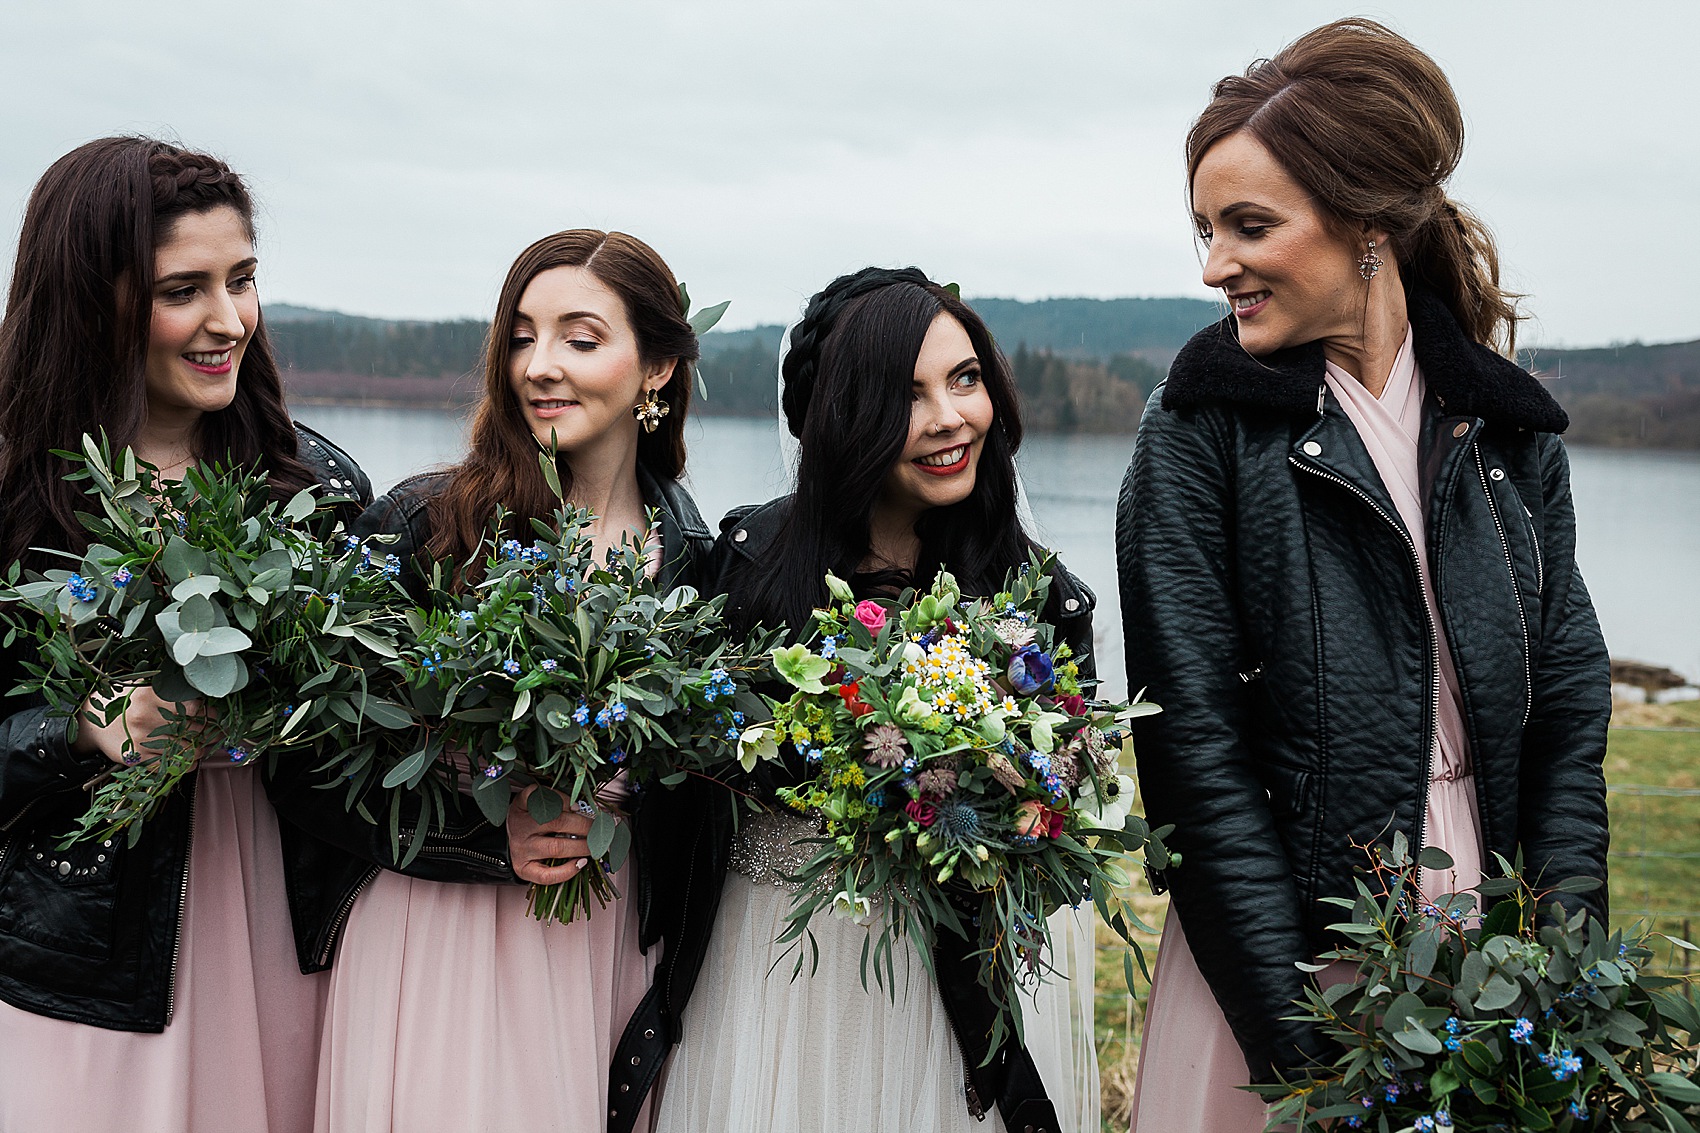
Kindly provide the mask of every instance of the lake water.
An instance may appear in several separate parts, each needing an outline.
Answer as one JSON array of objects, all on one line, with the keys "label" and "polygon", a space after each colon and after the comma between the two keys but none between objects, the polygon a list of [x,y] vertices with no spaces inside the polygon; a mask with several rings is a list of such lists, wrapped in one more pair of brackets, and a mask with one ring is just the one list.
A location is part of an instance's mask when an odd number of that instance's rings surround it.
[{"label": "lake water", "polygon": [[[1700,681],[1700,454],[1576,448],[1571,451],[1573,490],[1578,520],[1578,556],[1613,656],[1665,665]],[[1132,437],[1029,436],[1020,463],[1039,536],[1100,596],[1097,630],[1101,673],[1111,696],[1125,693],[1113,547],[1115,500],[1131,448]],[[297,405],[296,416],[349,449],[381,492],[408,474],[456,459],[465,447],[465,422],[459,414],[435,410]],[[758,420],[697,417],[686,429],[690,453],[689,485],[710,525],[731,506],[770,499],[787,491],[788,472],[775,423]]]}]

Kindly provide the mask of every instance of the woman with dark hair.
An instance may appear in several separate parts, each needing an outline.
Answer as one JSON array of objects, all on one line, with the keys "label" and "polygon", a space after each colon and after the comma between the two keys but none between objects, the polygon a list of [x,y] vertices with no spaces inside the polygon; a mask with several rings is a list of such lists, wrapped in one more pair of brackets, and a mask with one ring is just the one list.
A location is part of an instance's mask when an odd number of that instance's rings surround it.
[{"label": "woman with dark hair", "polygon": [[[670,939],[659,1032],[681,1037],[662,1097],[657,1126],[671,1133],[706,1129],[848,1131],[973,1129],[995,1106],[1009,1129],[1059,1128],[1034,1059],[1015,1041],[989,1052],[993,1005],[975,979],[974,944],[944,933],[933,952],[936,986],[919,954],[896,958],[896,989],[863,988],[860,962],[871,930],[837,918],[814,922],[803,974],[793,980],[787,947],[777,944],[794,896],[783,880],[812,853],[810,823],[777,812],[746,820],[733,836],[729,797],[706,794],[697,824],[674,823],[675,839],[694,859],[669,871],[692,878],[676,940]],[[714,565],[735,626],[786,625],[795,640],[809,636],[811,610],[829,600],[823,577],[830,569],[864,596],[893,595],[906,586],[927,587],[941,568],[953,573],[965,594],[992,595],[1036,547],[1017,521],[1014,456],[1022,434],[1011,374],[981,321],[956,295],[913,269],[868,269],[836,280],[810,301],[783,362],[785,419],[801,448],[793,494],[725,517]],[[1058,566],[1046,611],[1091,678],[1090,592]],[[758,796],[805,776],[794,752],[776,775],[754,784]],[[617,1056],[613,1072],[618,1086],[626,1068]],[[688,1012],[684,1001],[703,972]]]},{"label": "woman with dark hair", "polygon": [[[404,875],[392,851],[383,792],[366,800],[378,822],[345,811],[341,794],[278,780],[273,794],[286,818],[351,855],[338,867],[335,903],[346,915],[320,943],[319,962],[328,962],[341,936],[323,1041],[316,1127],[319,1131],[519,1129],[601,1130],[609,1117],[606,1071],[614,1041],[641,998],[652,969],[649,889],[641,876],[644,841],[615,883],[623,895],[574,924],[540,923],[528,914],[525,882],[555,884],[573,877],[586,862],[589,819],[571,812],[540,828],[516,794],[505,830],[489,826],[469,799],[433,830]],[[466,460],[445,471],[407,480],[370,508],[355,531],[398,537],[390,550],[411,567],[406,581],[422,601],[433,564],[442,564],[455,590],[477,583],[479,547],[499,506],[508,509],[505,532],[525,539],[535,520],[552,521],[557,504],[539,465],[539,453],[553,450],[567,501],[596,515],[588,533],[599,551],[635,545],[664,587],[693,583],[713,541],[679,479],[685,459],[683,432],[698,346],[672,272],[651,248],[627,234],[574,229],[541,239],[519,255],[503,285],[485,349],[484,387]],[[409,837],[419,836],[417,807],[401,822]]]},{"label": "woman with dark hair", "polygon": [[[58,848],[88,804],[87,786],[105,767],[147,757],[146,742],[169,706],[140,686],[114,724],[52,717],[44,702],[11,698],[0,736],[0,1129],[107,1128],[302,1130],[308,1128],[325,982],[297,972],[285,891],[311,882],[312,858],[283,836],[254,769],[215,762],[189,776],[129,845],[124,838]],[[264,468],[280,501],[311,485],[350,499],[349,518],[369,499],[369,484],[354,463],[319,435],[291,423],[259,308],[252,203],[241,178],[214,157],[143,137],[92,141],[58,160],[36,185],[25,216],[0,343],[0,529],[6,556],[40,569],[63,562],[48,551],[85,552],[89,541],[75,515],[87,503],[55,449],[78,450],[82,435],[101,432],[174,479],[197,460]],[[0,679],[8,689],[24,676],[22,646],[5,651]]]},{"label": "woman with dark hair", "polygon": [[[1606,876],[1607,818],[1602,763],[1610,707],[1606,650],[1576,563],[1562,409],[1509,357],[1517,315],[1487,229],[1443,190],[1462,153],[1463,118],[1445,74],[1414,45],[1372,21],[1329,23],[1220,84],[1187,138],[1188,183],[1209,286],[1222,289],[1233,315],[1184,347],[1145,413],[1118,510],[1118,554],[1130,682],[1166,710],[1134,724],[1140,777],[1150,821],[1177,827],[1168,843],[1183,861],[1165,876],[1173,896],[1148,1011],[1133,1123],[1143,1131],[1263,1129],[1264,1106],[1234,1085],[1268,1081],[1326,1052],[1314,1030],[1289,1018],[1308,978],[1296,965],[1331,947],[1329,898],[1353,896],[1361,845],[1404,834],[1414,847],[1440,846],[1455,865],[1421,875],[1426,900],[1475,887],[1490,853],[1524,860],[1531,881]],[[1605,889],[1561,899],[1605,921]]]}]

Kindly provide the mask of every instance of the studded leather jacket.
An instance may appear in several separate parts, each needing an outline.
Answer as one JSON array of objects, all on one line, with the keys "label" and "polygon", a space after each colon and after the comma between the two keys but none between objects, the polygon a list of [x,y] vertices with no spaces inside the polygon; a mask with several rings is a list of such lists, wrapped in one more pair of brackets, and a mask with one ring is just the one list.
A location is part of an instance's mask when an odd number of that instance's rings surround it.
[{"label": "studded leather jacket", "polygon": [[[34,1013],[118,1030],[160,1032],[171,1019],[179,927],[187,890],[188,859],[197,775],[191,774],[146,823],[135,846],[120,838],[58,850],[58,842],[89,805],[89,786],[109,764],[103,755],[78,756],[67,744],[67,719],[53,717],[44,702],[10,698],[0,725],[0,999]],[[346,495],[363,507],[370,499],[370,482],[351,458],[318,433],[297,424],[299,455],[328,494]],[[312,857],[293,851],[286,839],[282,856],[287,884],[294,888],[313,873]],[[16,646],[0,657],[0,679],[9,690],[24,674]]]},{"label": "studded leather jacket", "polygon": [[[297,931],[298,959],[304,973],[329,967],[343,927],[361,890],[384,868],[429,881],[519,884],[508,850],[505,828],[491,825],[477,808],[456,797],[442,823],[430,826],[415,859],[402,868],[390,838],[389,793],[372,791],[364,800],[371,820],[346,808],[342,792],[319,789],[308,760],[275,767],[268,779],[269,794],[280,817],[284,843],[314,862],[314,873],[292,886],[289,896]],[[446,476],[438,472],[408,479],[371,506],[352,528],[359,535],[385,534],[399,537],[389,550],[412,568],[402,576],[417,600],[425,600],[424,581],[431,567],[422,552],[431,538],[428,501],[446,485]],[[695,583],[713,541],[690,495],[676,482],[657,478],[640,465],[637,480],[646,504],[660,512],[663,562],[658,582],[666,589]],[[655,804],[665,803],[668,790],[642,791],[632,813],[641,945],[646,952],[661,937],[656,909],[663,907],[667,882],[647,866],[649,843],[657,825],[649,819]],[[404,852],[420,826],[418,803],[405,800],[398,821]]]},{"label": "studded leather jacket", "polygon": [[[724,787],[694,778],[673,791],[651,793],[656,814],[645,872],[658,878],[657,927],[666,946],[651,987],[622,1036],[610,1069],[608,1133],[628,1133],[670,1050],[682,1034],[682,1017],[707,953],[731,859],[736,822],[732,794]],[[995,1018],[995,1007],[977,980],[972,943],[943,933],[933,955],[942,1001],[962,1048],[966,1064],[965,1103],[978,1117],[996,1104],[1008,1130],[1057,1133],[1057,1116],[1027,1050],[1011,1039],[987,1062],[988,1040]],[[724,518],[711,557],[709,593],[726,593],[733,578],[767,552],[778,532],[789,498],[735,509]],[[1060,565],[1055,568],[1045,616],[1072,650],[1087,681],[1097,677],[1091,623],[1096,598],[1082,582]],[[752,793],[770,800],[777,782],[769,764],[763,764],[751,785]],[[799,762],[777,776],[798,783],[804,773]]]},{"label": "studded leather jacket", "polygon": [[[1238,344],[1231,319],[1201,332],[1182,350],[1146,410],[1118,507],[1117,546],[1129,679],[1165,711],[1134,723],[1142,798],[1153,824],[1175,824],[1169,844],[1183,860],[1166,875],[1188,942],[1258,1081],[1322,1052],[1316,1033],[1287,1019],[1307,977],[1294,966],[1332,945],[1324,927],[1337,917],[1321,899],[1352,896],[1360,845],[1402,833],[1420,846],[1438,691],[1436,629],[1444,630],[1460,678],[1485,851],[1512,859],[1521,851],[1531,878],[1605,877],[1608,834],[1602,763],[1610,708],[1606,649],[1576,562],[1562,410],[1530,374],[1467,338],[1439,299],[1418,289],[1409,296],[1414,348],[1429,394],[1418,454],[1428,545],[1413,543],[1353,425],[1326,387],[1319,343],[1253,359]],[[1430,565],[1442,626],[1431,625],[1416,573],[1419,552]],[[1569,900],[1604,919],[1605,889]]]}]

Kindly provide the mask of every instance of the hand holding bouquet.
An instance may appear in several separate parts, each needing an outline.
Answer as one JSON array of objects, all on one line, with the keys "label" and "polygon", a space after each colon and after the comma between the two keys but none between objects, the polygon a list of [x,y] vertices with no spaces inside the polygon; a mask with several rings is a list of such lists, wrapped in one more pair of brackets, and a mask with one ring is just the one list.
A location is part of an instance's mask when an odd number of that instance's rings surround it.
[{"label": "hand holding bouquet", "polygon": [[1128,912],[1120,902],[1129,850],[1142,849],[1168,860],[1160,836],[1131,812],[1134,783],[1118,771],[1121,721],[1159,710],[1149,703],[1104,705],[1087,702],[1068,649],[1040,619],[1050,581],[1047,565],[1035,559],[990,600],[964,601],[949,573],[941,573],[927,594],[907,591],[894,601],[857,601],[846,583],[827,577],[835,605],[815,612],[819,635],[813,649],[800,644],[774,651],[775,668],[796,691],[773,707],[773,721],[744,731],[740,754],[747,767],[789,745],[802,755],[814,776],[779,797],[798,812],[818,815],[824,827],[818,850],[795,879],[802,882],[784,939],[801,941],[813,916],[827,910],[866,922],[883,912],[871,959],[882,984],[893,976],[892,945],[905,933],[930,965],[933,940],[941,929],[975,941],[985,958],[980,977],[1001,1008],[993,1046],[1008,1026],[1021,1027],[1014,988],[1047,972],[1045,921],[1055,909],[1090,899],[1131,945]]},{"label": "hand holding bouquet", "polygon": [[1419,890],[1419,868],[1448,869],[1450,856],[1428,847],[1414,858],[1402,833],[1387,847],[1374,847],[1355,900],[1324,898],[1350,911],[1350,920],[1330,927],[1349,942],[1319,957],[1313,971],[1331,964],[1355,967],[1355,980],[1309,991],[1299,1015],[1341,1045],[1337,1059],[1286,1082],[1253,1087],[1270,1103],[1268,1129],[1374,1129],[1386,1133],[1484,1133],[1491,1130],[1690,1130],[1700,1116],[1700,1015],[1686,981],[1654,976],[1644,969],[1653,956],[1651,933],[1608,931],[1584,912],[1569,913],[1554,901],[1544,922],[1535,916],[1546,895],[1596,888],[1594,879],[1568,879],[1543,892],[1532,887],[1514,864],[1498,859],[1505,876],[1482,881],[1476,892],[1498,900],[1478,916],[1474,894],[1428,895]]},{"label": "hand holding bouquet", "polygon": [[[745,651],[728,640],[720,598],[705,601],[688,585],[666,592],[645,572],[643,555],[630,546],[599,560],[585,531],[592,515],[562,503],[551,524],[537,523],[531,544],[494,534],[484,543],[482,578],[462,594],[450,593],[439,575],[433,609],[412,614],[414,638],[394,665],[429,725],[416,748],[383,772],[384,787],[418,792],[439,818],[462,761],[472,780],[471,794],[491,823],[503,824],[514,787],[538,783],[525,804],[536,822],[550,822],[569,806],[594,819],[587,839],[591,863],[566,883],[532,887],[530,906],[535,917],[569,922],[616,895],[610,874],[623,864],[631,842],[617,799],[625,787],[667,786],[727,762],[748,713],[760,714],[763,704],[742,686],[766,668],[764,641]],[[545,459],[544,472],[559,493],[552,463]],[[457,773],[428,778],[433,766]],[[498,515],[491,531],[501,533],[506,517]]]},{"label": "hand holding bouquet", "polygon": [[370,695],[366,678],[373,656],[392,655],[404,597],[392,583],[399,564],[373,563],[371,553],[344,545],[328,501],[305,489],[283,506],[273,502],[264,473],[192,465],[181,481],[163,481],[127,449],[114,456],[106,445],[85,436],[82,454],[60,453],[79,466],[68,479],[88,481],[101,513],[82,515],[91,543],[72,570],[56,569],[24,582],[15,563],[5,592],[8,648],[21,638],[39,654],[20,690],[43,692],[56,714],[70,718],[73,738],[85,708],[108,726],[122,717],[137,687],[148,686],[166,703],[205,702],[199,713],[167,711],[166,725],[150,737],[133,735],[122,766],[98,789],[72,840],[109,836],[127,827],[132,843],[163,798],[205,757],[243,764],[280,747],[303,749],[335,732],[341,748],[371,746],[370,724],[400,728],[410,721],[403,709]]}]

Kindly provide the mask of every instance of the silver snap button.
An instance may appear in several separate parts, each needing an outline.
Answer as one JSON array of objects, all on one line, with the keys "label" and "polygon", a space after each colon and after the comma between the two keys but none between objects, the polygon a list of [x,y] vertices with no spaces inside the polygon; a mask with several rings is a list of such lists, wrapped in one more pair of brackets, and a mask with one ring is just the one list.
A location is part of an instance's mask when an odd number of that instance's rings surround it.
[{"label": "silver snap button", "polygon": [[647,1028],[643,1033],[645,1039],[653,1039],[656,1034],[655,1030],[652,1028]]},{"label": "silver snap button", "polygon": [[318,442],[314,440],[309,440],[308,442],[310,446],[315,448],[319,447]]},{"label": "silver snap button", "polygon": [[641,1064],[641,1056],[633,1056],[630,1060],[631,1065],[636,1066]]},{"label": "silver snap button", "polygon": [[737,529],[733,535],[733,541],[737,543],[743,543],[748,538],[748,532],[744,529]]},{"label": "silver snap button", "polygon": [[339,467],[334,459],[327,459],[328,466],[332,468]]},{"label": "silver snap button", "polygon": [[1461,422],[1453,429],[1453,436],[1456,438],[1461,438],[1468,432],[1470,427],[1468,423]]},{"label": "silver snap button", "polygon": [[69,876],[72,870],[72,864],[68,861],[62,861],[58,863],[57,870],[61,877]]},{"label": "silver snap button", "polygon": [[1323,450],[1320,443],[1313,441],[1307,441],[1301,446],[1303,452],[1307,455],[1314,457],[1320,456]]},{"label": "silver snap button", "polygon": [[1073,612],[1077,610],[1080,604],[1077,599],[1069,598],[1064,603],[1064,609],[1069,612]]},{"label": "silver snap button", "polygon": [[37,852],[35,855],[35,860],[42,861],[45,855],[41,852]]},{"label": "silver snap button", "polygon": [[112,844],[112,840],[109,839],[102,842],[103,848],[111,848]]},{"label": "silver snap button", "polygon": [[626,1083],[622,1083],[620,1086],[620,1093],[628,1093],[630,1090],[630,1085]]},{"label": "silver snap button", "polygon": [[97,863],[103,863],[107,860],[105,854],[99,854],[96,858]]},{"label": "silver snap button", "polygon": [[1503,470],[1499,468],[1495,468],[1490,471],[1490,477],[1492,480],[1499,481],[1504,479],[1505,474]]}]

